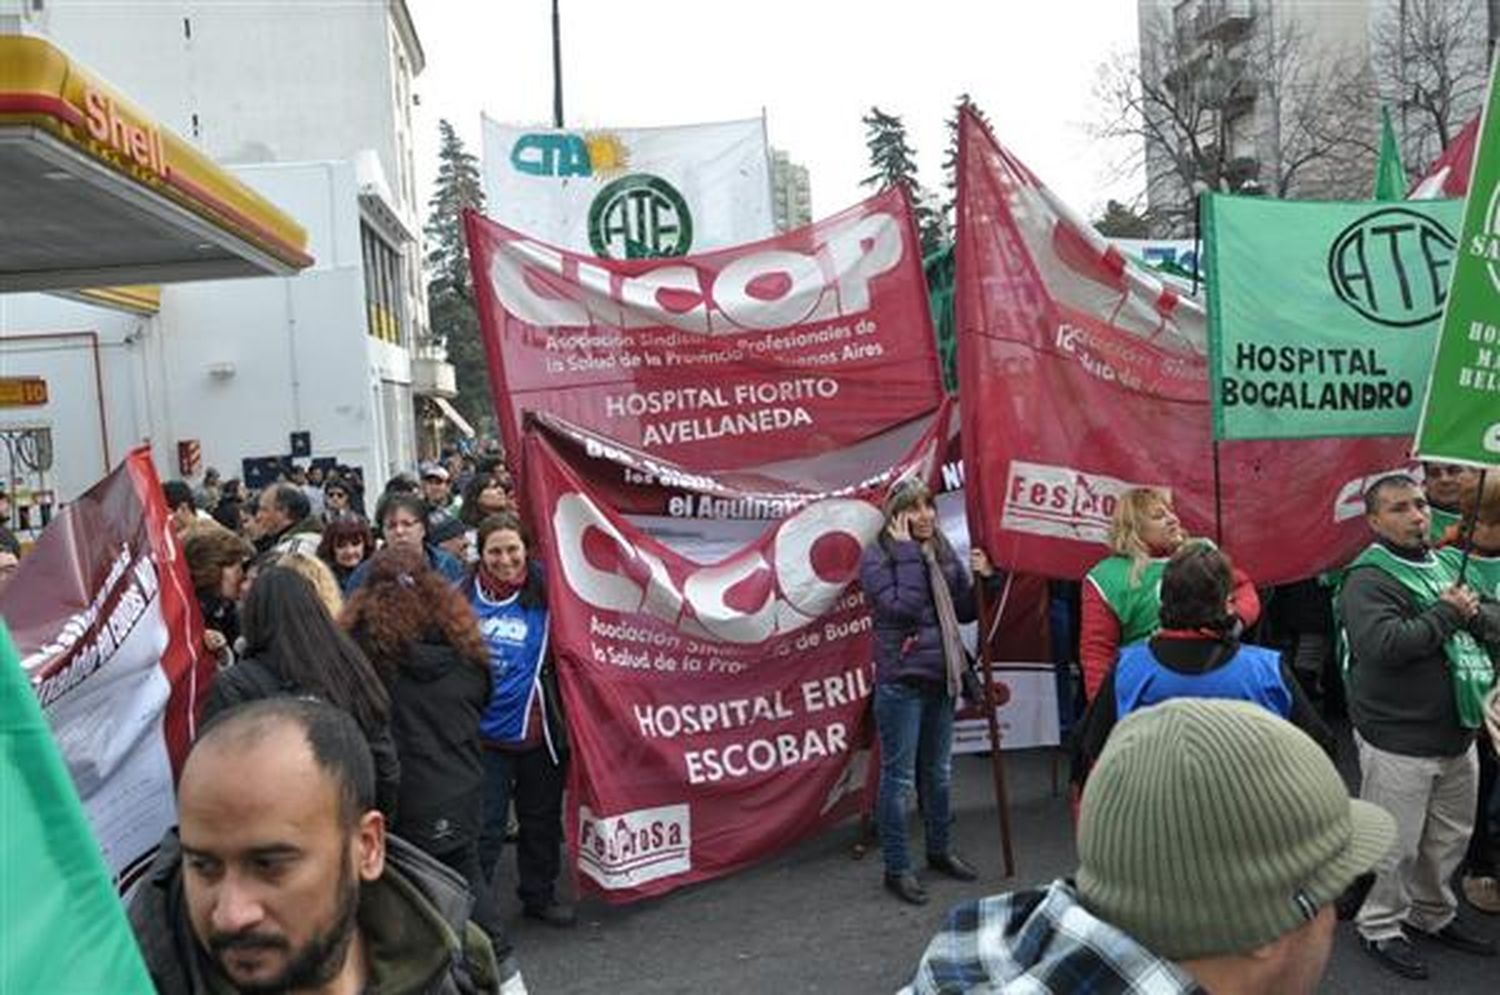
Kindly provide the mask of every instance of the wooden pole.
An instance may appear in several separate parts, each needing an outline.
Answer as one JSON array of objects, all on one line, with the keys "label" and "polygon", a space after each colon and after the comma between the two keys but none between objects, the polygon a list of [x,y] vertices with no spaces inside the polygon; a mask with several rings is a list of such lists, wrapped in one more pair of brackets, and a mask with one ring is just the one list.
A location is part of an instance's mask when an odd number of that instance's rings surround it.
[{"label": "wooden pole", "polygon": [[989,610],[987,586],[982,578],[977,579],[976,588],[980,629],[979,660],[983,675],[984,708],[990,736],[993,786],[998,813],[1001,848],[1005,877],[1014,877],[1015,870],[1008,796],[1001,746],[1001,733],[995,713],[994,677],[991,669],[990,650],[991,638],[998,627],[1010,590],[1012,574],[1007,572],[999,603],[995,609],[994,621],[986,626]]}]

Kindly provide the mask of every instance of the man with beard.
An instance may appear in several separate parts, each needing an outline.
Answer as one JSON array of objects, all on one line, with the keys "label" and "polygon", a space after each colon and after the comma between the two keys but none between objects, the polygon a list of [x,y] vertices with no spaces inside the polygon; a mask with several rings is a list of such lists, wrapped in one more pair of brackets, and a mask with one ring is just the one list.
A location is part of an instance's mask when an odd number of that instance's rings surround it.
[{"label": "man with beard", "polygon": [[354,720],[330,705],[305,698],[269,698],[223,712],[202,731],[184,766],[178,790],[179,827],[165,836],[157,859],[129,907],[131,923],[158,991],[186,995],[301,993],[308,995],[465,995],[525,993],[525,986],[512,960],[498,965],[486,934],[468,919],[472,900],[458,875],[385,830],[384,817],[374,805],[374,769],[364,738]]},{"label": "man with beard", "polygon": [[1361,798],[1386,808],[1397,820],[1397,848],[1376,869],[1376,881],[1355,918],[1364,949],[1384,967],[1407,978],[1426,978],[1428,966],[1407,938],[1419,938],[1476,956],[1495,956],[1495,944],[1466,930],[1456,919],[1457,901],[1449,881],[1464,855],[1475,820],[1478,777],[1475,732],[1484,721],[1484,698],[1493,682],[1492,660],[1500,657],[1500,606],[1460,581],[1457,565],[1429,550],[1429,513],[1422,489],[1407,475],[1391,474],[1376,481],[1366,493],[1367,520],[1376,540],[1349,565],[1338,598],[1338,611],[1346,636],[1348,693],[1361,773]]}]

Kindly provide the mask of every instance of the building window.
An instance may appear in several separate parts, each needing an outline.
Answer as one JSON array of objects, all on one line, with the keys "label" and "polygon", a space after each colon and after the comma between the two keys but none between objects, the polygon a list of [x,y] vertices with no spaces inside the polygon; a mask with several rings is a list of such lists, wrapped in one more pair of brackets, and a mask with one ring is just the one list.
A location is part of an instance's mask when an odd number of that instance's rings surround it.
[{"label": "building window", "polygon": [[361,222],[361,231],[368,335],[399,346],[404,345],[405,311],[403,270],[398,252],[366,223]]}]

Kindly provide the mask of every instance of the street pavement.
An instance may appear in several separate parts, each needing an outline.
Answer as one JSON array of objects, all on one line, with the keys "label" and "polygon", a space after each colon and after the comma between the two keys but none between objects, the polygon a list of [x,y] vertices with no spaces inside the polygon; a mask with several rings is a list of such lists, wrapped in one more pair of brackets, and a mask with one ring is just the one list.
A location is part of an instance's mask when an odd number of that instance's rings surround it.
[{"label": "street pavement", "polygon": [[[1006,753],[1017,869],[1014,879],[1004,879],[988,757],[954,757],[955,844],[981,871],[980,881],[965,884],[925,875],[932,902],[921,909],[902,904],[882,889],[878,848],[854,860],[857,824],[844,825],[747,871],[652,900],[617,907],[591,900],[580,905],[578,927],[564,931],[519,916],[512,853],[508,848],[499,888],[512,917],[517,954],[530,991],[538,995],[557,993],[891,993],[907,982],[931,936],[940,928],[948,907],[962,900],[1045,883],[1074,869],[1075,849],[1066,796],[1066,765],[1058,765],[1058,793],[1053,792],[1053,750]],[[1341,995],[1430,992],[1434,995],[1491,995],[1500,989],[1500,959],[1480,959],[1424,944],[1433,976],[1426,984],[1405,981],[1385,972],[1360,951],[1351,925],[1340,924],[1332,960],[1321,991]],[[1500,917],[1479,916],[1465,907],[1460,915],[1480,932],[1500,941]],[[912,852],[921,854],[920,831],[913,825]],[[1343,757],[1353,757],[1346,735]]]}]

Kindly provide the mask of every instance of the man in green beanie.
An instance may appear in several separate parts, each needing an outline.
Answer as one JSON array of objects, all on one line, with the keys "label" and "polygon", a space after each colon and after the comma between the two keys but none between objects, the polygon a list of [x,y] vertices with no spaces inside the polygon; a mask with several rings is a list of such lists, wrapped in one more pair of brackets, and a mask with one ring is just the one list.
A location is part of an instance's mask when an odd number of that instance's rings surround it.
[{"label": "man in green beanie", "polygon": [[1345,633],[1348,698],[1360,763],[1360,797],[1388,809],[1397,822],[1398,846],[1377,869],[1376,881],[1355,919],[1364,949],[1386,969],[1413,980],[1428,977],[1427,964],[1409,940],[1419,937],[1471,955],[1495,956],[1495,944],[1464,929],[1456,919],[1457,899],[1449,881],[1464,856],[1474,826],[1479,778],[1474,732],[1483,724],[1484,700],[1494,682],[1493,659],[1500,659],[1500,605],[1459,580],[1459,562],[1434,555],[1429,546],[1430,513],[1425,495],[1413,478],[1395,473],[1375,481],[1366,493],[1367,520],[1376,538],[1346,569],[1336,608]]},{"label": "man in green beanie", "polygon": [[1114,730],[1084,791],[1078,828],[1079,870],[1074,880],[958,905],[929,946],[906,993],[1020,990],[1072,995],[1123,991],[1192,995],[1230,991],[1252,995],[1309,995],[1317,989],[1332,946],[1335,900],[1389,850],[1396,835],[1392,818],[1374,805],[1352,800],[1327,754],[1307,735],[1259,705],[1238,701],[1183,698],[1135,712]]}]

